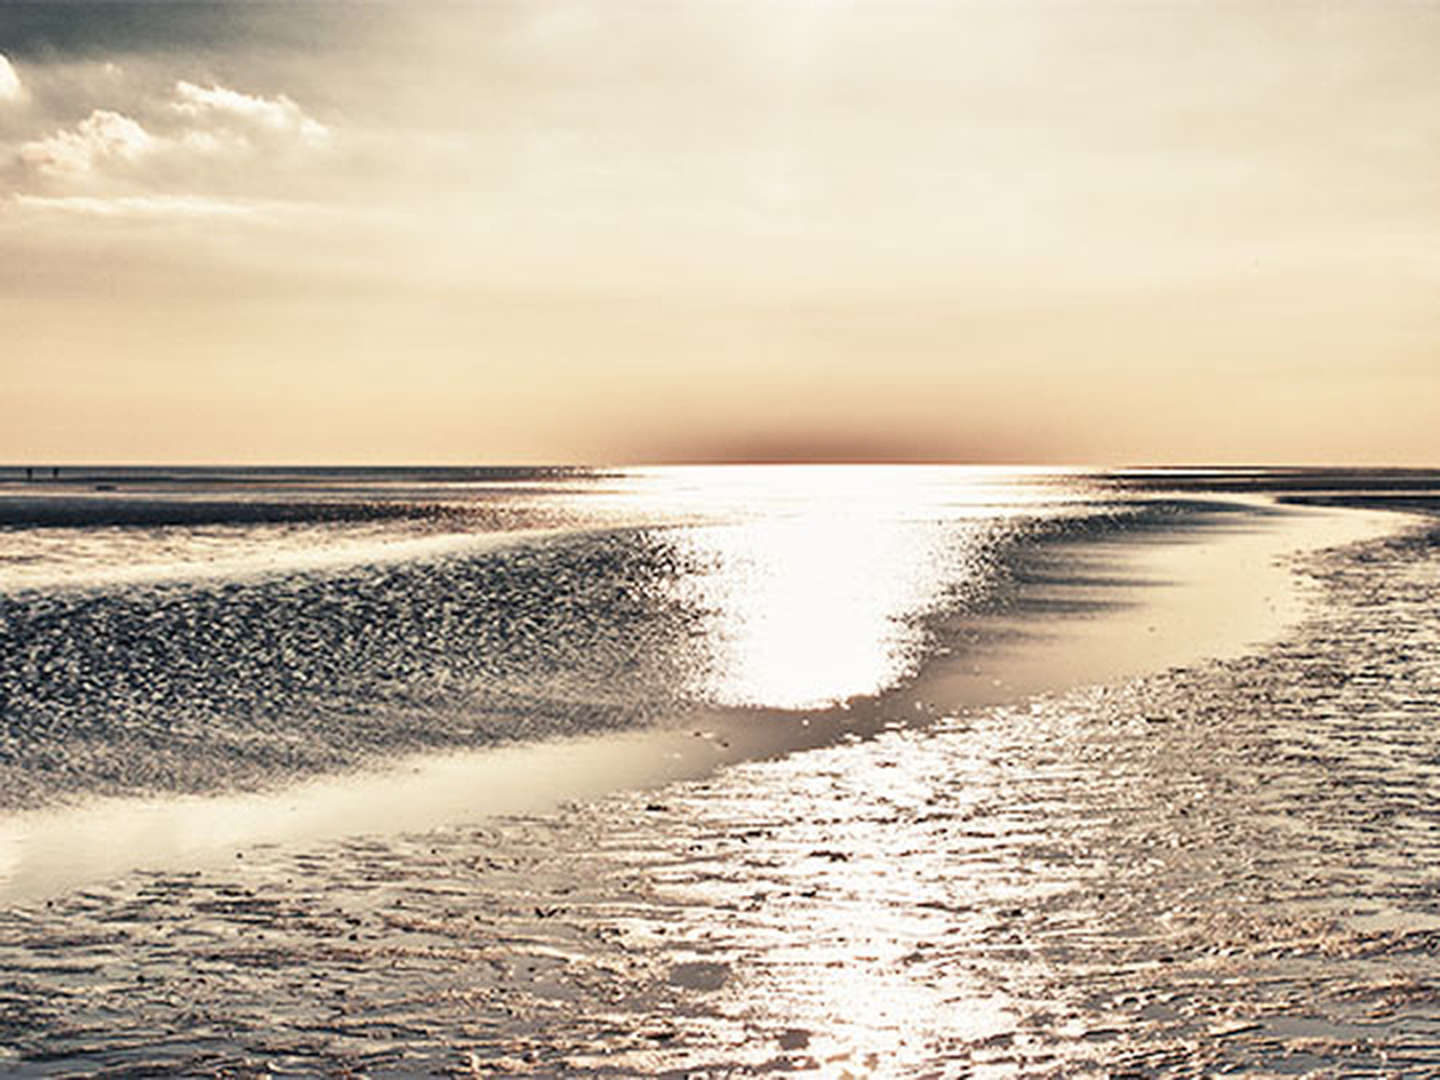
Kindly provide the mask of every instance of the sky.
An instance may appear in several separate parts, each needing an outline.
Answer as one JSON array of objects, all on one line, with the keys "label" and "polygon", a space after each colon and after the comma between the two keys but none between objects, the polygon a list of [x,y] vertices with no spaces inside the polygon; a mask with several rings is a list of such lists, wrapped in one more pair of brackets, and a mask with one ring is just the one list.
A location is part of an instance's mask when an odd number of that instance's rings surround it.
[{"label": "sky", "polygon": [[0,460],[15,463],[458,463],[871,460],[1094,464],[1236,462],[1440,465],[1440,3],[1043,3],[1014,0],[476,0],[468,3],[0,2]]}]

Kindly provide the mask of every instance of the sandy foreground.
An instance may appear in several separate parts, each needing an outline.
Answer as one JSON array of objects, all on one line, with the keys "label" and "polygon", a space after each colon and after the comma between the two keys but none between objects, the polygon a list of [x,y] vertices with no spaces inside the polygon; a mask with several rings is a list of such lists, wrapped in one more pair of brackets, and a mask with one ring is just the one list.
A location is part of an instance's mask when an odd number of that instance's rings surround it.
[{"label": "sandy foreground", "polygon": [[704,1075],[799,1071],[832,1076],[1205,1071],[1227,1066],[1295,1073],[1440,1067],[1440,994],[1427,979],[1440,933],[1433,792],[1439,770],[1428,728],[1440,688],[1431,597],[1438,575],[1427,534],[1391,514],[1298,510],[1220,516],[1201,532],[1070,548],[1035,566],[1010,615],[953,630],[960,647],[902,691],[810,716],[709,713],[668,730],[415,760],[389,772],[314,783],[269,796],[104,805],[8,818],[0,835],[6,907],[0,918],[0,1037],[13,1072],[69,1072]]}]

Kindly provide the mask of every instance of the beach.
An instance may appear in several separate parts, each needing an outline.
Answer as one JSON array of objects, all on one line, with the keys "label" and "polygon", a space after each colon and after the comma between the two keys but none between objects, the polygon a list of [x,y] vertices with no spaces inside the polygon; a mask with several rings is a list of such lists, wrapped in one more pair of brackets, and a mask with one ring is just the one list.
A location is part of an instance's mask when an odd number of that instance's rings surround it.
[{"label": "beach", "polygon": [[830,702],[786,700],[795,664],[824,665],[806,652],[779,674],[731,641],[731,665],[777,698],[770,705],[737,699],[733,681],[664,719],[481,746],[420,748],[250,790],[135,793],[12,809],[3,822],[7,900],[0,922],[0,1033],[13,1073],[484,1075],[1016,1075],[1418,1072],[1440,1067],[1439,1010],[1425,973],[1435,946],[1434,820],[1425,796],[1437,777],[1426,726],[1440,685],[1428,599],[1437,573],[1427,519],[1377,510],[1289,505],[1213,489],[1109,530],[1053,528],[1018,545],[983,600],[925,610],[927,650],[886,684]]},{"label": "beach", "polygon": [[1392,1077],[1440,1079],[1440,487],[1436,285],[1440,230],[1440,3],[1134,3],[1112,0],[280,2],[276,0],[0,0],[0,1078],[525,1077],[629,1080]]}]

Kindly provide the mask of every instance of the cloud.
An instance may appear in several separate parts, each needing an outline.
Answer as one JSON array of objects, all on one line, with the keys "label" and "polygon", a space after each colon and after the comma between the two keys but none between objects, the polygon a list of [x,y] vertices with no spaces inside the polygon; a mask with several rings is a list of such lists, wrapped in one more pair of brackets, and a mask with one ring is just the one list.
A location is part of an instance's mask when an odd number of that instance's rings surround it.
[{"label": "cloud", "polygon": [[4,54],[0,52],[0,103],[15,102],[22,100],[25,92],[24,87],[10,61]]},{"label": "cloud", "polygon": [[130,101],[125,112],[96,107],[80,122],[19,144],[14,158],[21,171],[19,193],[39,197],[126,197],[150,195],[181,198],[264,196],[266,182],[294,165],[294,155],[307,155],[331,143],[331,131],[284,94],[270,99],[214,85],[206,87],[179,80],[167,96]]},{"label": "cloud", "polygon": [[133,165],[160,147],[160,142],[133,119],[111,111],[98,109],[73,129],[60,131],[48,137],[23,144],[20,149],[20,159],[27,166],[47,175],[77,177],[95,173],[119,165]]},{"label": "cloud", "polygon": [[293,101],[283,94],[273,99],[250,95],[215,85],[206,88],[183,80],[176,83],[173,110],[199,124],[251,131],[276,136],[290,136],[305,144],[320,145],[331,135],[327,127],[310,117]]}]

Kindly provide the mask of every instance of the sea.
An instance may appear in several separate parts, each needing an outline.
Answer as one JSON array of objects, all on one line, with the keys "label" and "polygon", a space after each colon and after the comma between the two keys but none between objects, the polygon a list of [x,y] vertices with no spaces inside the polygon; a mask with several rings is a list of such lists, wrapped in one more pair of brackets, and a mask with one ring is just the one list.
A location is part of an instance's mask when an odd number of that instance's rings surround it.
[{"label": "sea", "polygon": [[1440,473],[1425,470],[739,465],[635,468],[300,468],[16,467],[0,468],[0,1073],[24,1076],[717,1076],[1440,1075],[1440,608]]}]

